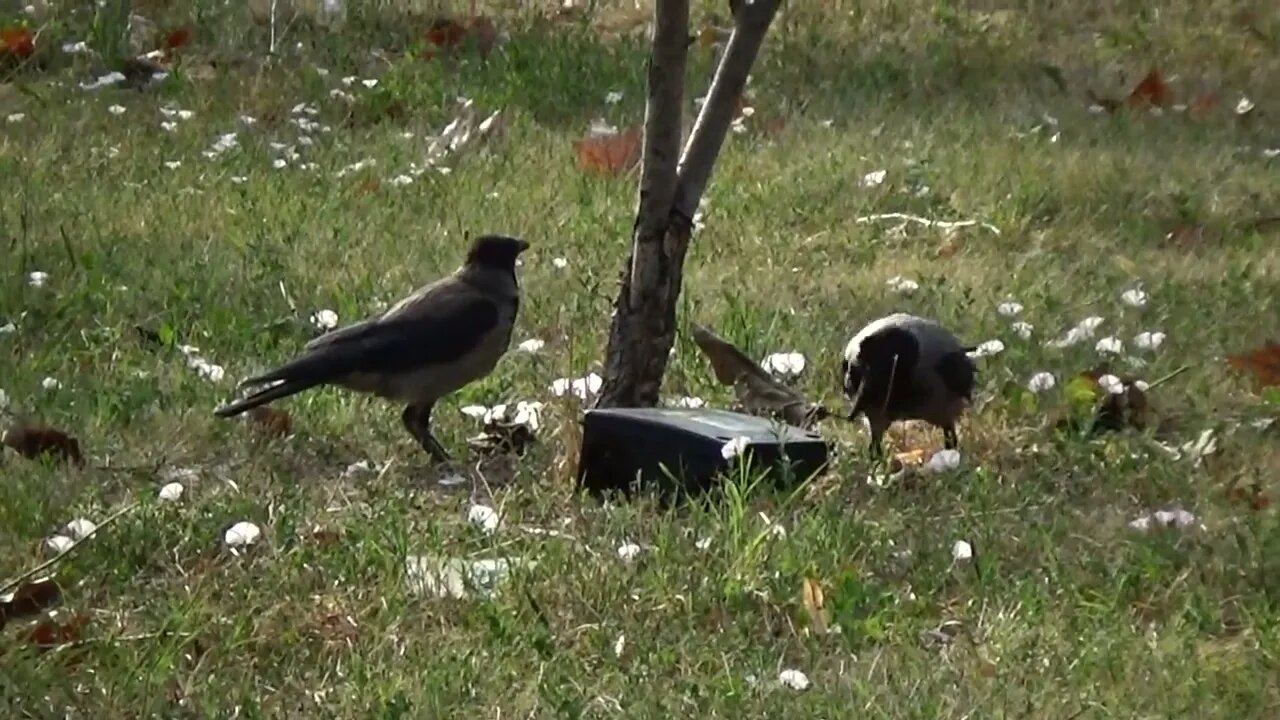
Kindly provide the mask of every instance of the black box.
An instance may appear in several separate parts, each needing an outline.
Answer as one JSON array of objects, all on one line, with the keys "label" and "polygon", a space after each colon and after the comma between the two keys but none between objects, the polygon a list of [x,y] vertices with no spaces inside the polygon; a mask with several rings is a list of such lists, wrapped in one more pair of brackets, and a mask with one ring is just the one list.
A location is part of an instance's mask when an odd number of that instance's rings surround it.
[{"label": "black box", "polygon": [[828,446],[817,433],[756,416],[715,409],[624,408],[590,410],[585,413],[577,481],[579,488],[598,496],[609,491],[621,491],[628,496],[637,489],[657,488],[661,494],[699,494],[714,486],[717,474],[732,464],[721,452],[726,443],[738,437],[749,438],[744,453],[749,453],[752,474],[766,469],[775,486],[782,489],[796,485],[820,471],[828,460]]}]

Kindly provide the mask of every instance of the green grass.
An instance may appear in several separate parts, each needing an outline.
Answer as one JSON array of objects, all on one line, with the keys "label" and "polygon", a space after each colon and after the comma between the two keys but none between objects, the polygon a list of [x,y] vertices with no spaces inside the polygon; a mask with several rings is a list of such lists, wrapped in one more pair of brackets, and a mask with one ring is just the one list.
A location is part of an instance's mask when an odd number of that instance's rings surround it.
[{"label": "green grass", "polygon": [[[1280,527],[1274,507],[1255,512],[1230,491],[1256,483],[1268,498],[1280,493],[1277,429],[1254,426],[1280,410],[1223,360],[1280,334],[1280,250],[1274,229],[1245,227],[1280,208],[1278,102],[1280,15],[1270,3],[1079,3],[987,13],[924,1],[789,7],[780,17],[749,86],[756,116],[725,144],[688,261],[681,319],[706,323],[753,355],[796,349],[810,360],[798,386],[811,397],[838,406],[838,350],[860,324],[894,309],[934,316],[972,343],[1001,338],[1006,352],[980,361],[981,407],[961,426],[962,469],[877,489],[866,483],[865,434],[837,421],[822,428],[839,452],[833,470],[792,497],[754,490],[705,506],[664,512],[645,502],[606,508],[575,496],[567,470],[578,408],[549,394],[551,380],[598,370],[635,202],[635,177],[597,178],[575,168],[572,145],[595,116],[626,125],[642,118],[644,40],[509,11],[498,15],[509,40],[485,62],[471,56],[453,67],[401,59],[422,19],[372,9],[335,34],[292,23],[274,63],[263,61],[269,33],[229,10],[146,3],[161,29],[199,20],[187,68],[149,91],[77,88],[102,68],[56,50],[65,41],[90,38],[91,16],[58,11],[37,20],[49,67],[15,71],[0,88],[0,124],[0,326],[0,378],[11,420],[38,419],[77,435],[90,458],[85,470],[28,461],[7,450],[0,460],[0,579],[41,563],[43,539],[76,517],[100,520],[134,500],[141,503],[56,565],[65,611],[89,614],[80,643],[41,653],[23,642],[27,620],[0,630],[0,704],[11,717],[1274,717],[1280,709]],[[530,238],[517,340],[545,339],[540,354],[511,353],[491,376],[438,406],[438,435],[457,454],[477,426],[457,408],[524,399],[550,401],[538,446],[522,462],[492,461],[484,472],[504,524],[490,536],[467,524],[468,490],[441,490],[390,405],[329,389],[283,401],[295,433],[278,440],[211,415],[239,378],[288,357],[307,339],[306,318],[323,307],[352,322],[457,265],[469,232],[508,231]],[[1162,428],[1090,438],[1054,429],[1070,377],[1099,363],[1095,340],[1112,334],[1126,343],[1115,367],[1151,380],[1188,368],[1151,392]],[[405,557],[420,555],[533,559],[488,600],[419,598],[406,580]],[[1085,88],[1120,96],[1154,64],[1182,102],[1212,88],[1223,100],[1211,116],[1088,113]],[[505,130],[405,186],[393,185],[456,113],[458,95],[505,116]],[[721,407],[733,400],[684,334],[665,377],[664,396],[697,395]],[[327,127],[282,170],[270,143],[298,144],[291,108],[305,101]],[[886,211],[997,225],[954,233],[854,219]],[[1140,533],[1128,521],[1174,505],[1196,514],[1196,528]],[[822,585],[835,634],[812,633],[800,595],[806,576]],[[1187,443],[1214,429],[1219,451],[1200,462],[1173,459],[1153,445]],[[264,536],[242,556],[221,547],[222,531],[240,519],[258,523]],[[1063,350],[1044,345],[1090,314],[1106,318],[1095,338]],[[176,345],[191,344],[227,374],[213,383],[189,369]],[[1034,337],[1022,341],[995,307],[1009,297],[1021,302]],[[899,449],[941,447],[939,434],[906,427],[891,434]],[[180,503],[154,499],[174,468],[193,469]],[[694,46],[689,98],[706,92],[710,51]],[[1164,238],[1179,223],[1204,226],[1203,240],[1187,246]],[[804,693],[779,686],[780,669],[800,668],[813,683]],[[1132,337],[1145,329],[1168,333],[1158,352],[1135,350]],[[1035,372],[1054,372],[1059,387],[1037,396],[1024,389]],[[211,161],[201,153],[234,130],[240,146]],[[136,323],[161,331],[166,348],[137,341]],[[963,538],[976,549],[973,562],[952,561],[952,545]],[[166,133],[162,106],[195,112]],[[949,646],[924,641],[930,631],[955,621]],[[897,275],[920,282],[910,296],[885,287]],[[1060,67],[1070,90],[1063,94],[1039,66]],[[1150,296],[1142,309],[1120,301],[1135,286]],[[1242,94],[1257,105],[1245,118],[1231,112]],[[380,80],[374,89],[341,84],[350,75]],[[629,564],[616,551],[628,541],[643,547]],[[860,187],[864,174],[887,170],[883,185]],[[386,471],[343,474],[360,459]],[[377,164],[337,178],[338,170],[365,159]],[[217,59],[209,78],[189,70]]]}]

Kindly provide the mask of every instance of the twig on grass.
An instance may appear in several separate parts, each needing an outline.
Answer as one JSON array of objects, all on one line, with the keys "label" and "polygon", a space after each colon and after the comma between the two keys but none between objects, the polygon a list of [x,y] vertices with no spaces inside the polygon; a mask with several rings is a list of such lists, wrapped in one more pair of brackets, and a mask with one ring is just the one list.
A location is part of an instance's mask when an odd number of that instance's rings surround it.
[{"label": "twig on grass", "polygon": [[97,533],[120,517],[136,509],[140,503],[134,502],[117,511],[99,524],[90,532],[75,541],[62,552],[52,558],[4,583],[0,588],[0,595],[5,595],[31,578],[56,564],[82,544],[91,538]]},{"label": "twig on grass", "polygon": [[947,221],[937,220],[901,213],[886,213],[859,217],[854,220],[860,224],[886,220],[899,220],[905,223],[912,222],[945,230],[965,227],[976,226],[986,229],[997,235],[1001,234],[1000,230],[992,224],[975,220]]}]

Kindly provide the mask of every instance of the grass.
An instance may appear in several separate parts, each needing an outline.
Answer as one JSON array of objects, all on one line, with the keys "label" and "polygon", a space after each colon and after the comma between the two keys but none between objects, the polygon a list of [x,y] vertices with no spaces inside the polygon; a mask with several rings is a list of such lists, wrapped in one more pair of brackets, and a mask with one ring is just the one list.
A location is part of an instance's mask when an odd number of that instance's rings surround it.
[{"label": "grass", "polygon": [[[550,23],[532,11],[498,13],[509,40],[485,62],[471,55],[454,66],[400,59],[422,20],[397,9],[353,13],[341,33],[287,24],[275,62],[264,61],[270,32],[221,7],[144,4],[161,29],[198,20],[189,69],[216,60],[211,72],[179,72],[149,91],[77,88],[101,67],[51,51],[49,68],[18,70],[0,90],[0,145],[0,326],[0,379],[12,420],[35,418],[77,435],[91,460],[83,471],[5,454],[0,461],[0,578],[41,563],[43,539],[74,518],[101,520],[132,501],[140,503],[56,565],[64,609],[89,615],[78,643],[41,653],[22,640],[30,625],[12,621],[0,637],[0,704],[11,717],[835,717],[1274,717],[1280,708],[1280,525],[1274,508],[1252,509],[1232,488],[1280,493],[1276,426],[1258,428],[1278,407],[1223,360],[1280,333],[1280,251],[1273,229],[1247,227],[1280,207],[1276,131],[1280,14],[1266,2],[1080,3],[989,12],[920,1],[787,8],[750,83],[756,116],[725,144],[688,262],[682,319],[703,322],[753,354],[798,349],[810,361],[799,388],[836,406],[838,350],[860,324],[894,309],[934,316],[972,343],[1001,338],[1007,350],[981,362],[980,407],[961,428],[961,469],[883,488],[868,486],[864,433],[836,422],[823,427],[839,452],[832,471],[791,496],[740,487],[716,504],[664,512],[645,502],[605,508],[575,496],[565,468],[577,411],[573,401],[550,401],[539,445],[523,461],[489,469],[504,524],[490,536],[466,523],[469,493],[438,488],[391,406],[331,390],[283,401],[295,431],[283,440],[210,415],[240,377],[290,356],[307,338],[307,317],[323,307],[352,322],[457,265],[467,232],[512,231],[535,242],[521,271],[526,297],[515,340],[545,339],[538,355],[512,352],[492,375],[439,406],[437,432],[456,453],[477,427],[458,407],[548,397],[551,380],[597,370],[634,205],[635,177],[599,178],[576,169],[571,144],[597,115],[622,125],[643,117],[643,39],[598,33],[589,20]],[[1090,314],[1126,346],[1112,366],[1150,380],[1188,369],[1150,392],[1162,427],[1089,438],[1053,427],[1074,375],[1099,363],[1093,339],[1062,350],[1044,345]],[[491,599],[420,598],[406,581],[406,556],[531,559]],[[1215,89],[1222,104],[1208,116],[1089,113],[1084,88],[1120,96],[1154,64],[1181,101]],[[504,131],[406,186],[393,184],[457,112],[458,95],[506,118]],[[731,403],[688,337],[679,337],[663,393]],[[57,8],[42,18],[41,48],[118,36],[118,24]],[[854,218],[886,211],[993,223],[1000,231],[937,231]],[[298,145],[295,104],[314,104],[322,131],[281,170],[270,142]],[[1175,505],[1195,513],[1195,528],[1142,533],[1127,526],[1138,515]],[[833,633],[814,633],[800,594],[805,577],[822,587]],[[1216,432],[1217,454],[1176,461],[1153,445],[1192,442],[1206,429]],[[241,519],[259,524],[264,536],[239,556],[221,547],[222,531]],[[176,345],[192,344],[227,373],[214,383],[189,369]],[[899,449],[941,447],[938,434],[905,427],[892,435]],[[995,306],[1013,297],[1034,337],[1021,340]],[[712,58],[695,45],[690,94],[704,93]],[[181,502],[154,499],[175,469],[189,469]],[[236,131],[240,146],[212,160],[201,155],[221,134]],[[802,669],[813,685],[802,693],[779,685],[780,669]],[[1158,352],[1136,350],[1132,337],[1145,329],[1168,333]],[[1037,371],[1053,372],[1059,386],[1037,396],[1024,388]],[[1120,294],[1140,286],[1150,297],[1144,308],[1125,306]],[[136,323],[161,332],[163,348],[136,340]],[[194,111],[167,133],[162,106]],[[918,280],[914,294],[887,290],[894,275]],[[1040,65],[1060,67],[1070,92],[1050,82]],[[1204,229],[1198,240],[1165,236],[1182,225]],[[952,559],[957,539],[973,545],[973,561]],[[1257,104],[1247,117],[1231,112],[1241,95]],[[862,188],[863,176],[886,169],[883,185]],[[616,553],[628,541],[642,546],[631,563]],[[364,159],[377,163],[338,178],[339,170]],[[362,459],[381,472],[343,474]]]}]

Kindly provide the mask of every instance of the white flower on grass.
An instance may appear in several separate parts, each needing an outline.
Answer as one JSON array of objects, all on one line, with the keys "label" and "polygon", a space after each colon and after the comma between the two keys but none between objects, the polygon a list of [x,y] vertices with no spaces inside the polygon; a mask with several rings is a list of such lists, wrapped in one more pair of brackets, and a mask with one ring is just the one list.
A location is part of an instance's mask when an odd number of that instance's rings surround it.
[{"label": "white flower on grass", "polygon": [[801,671],[797,669],[784,669],[779,674],[778,678],[780,683],[787,688],[798,691],[803,691],[809,688],[811,685],[809,678]]},{"label": "white flower on grass", "polygon": [[959,468],[961,461],[961,456],[959,451],[955,449],[944,449],[935,453],[925,464],[925,469],[934,473],[943,473]]},{"label": "white flower on grass", "polygon": [[887,170],[879,170],[868,173],[861,178],[860,185],[865,188],[875,187],[880,185],[885,181],[887,174]]},{"label": "white flower on grass", "polygon": [[254,544],[260,538],[261,530],[256,524],[246,521],[239,521],[226,530],[223,538],[225,545],[234,550]]},{"label": "white flower on grass", "polygon": [[551,392],[557,397],[561,397],[570,394],[574,395],[583,400],[599,392],[603,384],[603,378],[594,372],[590,372],[587,376],[579,378],[561,378],[554,380],[550,387]]},{"label": "white flower on grass", "polygon": [[175,170],[182,165],[181,161],[173,160],[169,161],[165,161],[163,164],[169,170]]},{"label": "white flower on grass", "polygon": [[1255,104],[1246,96],[1242,95],[1235,107],[1236,114],[1240,115],[1244,115],[1250,112],[1255,108]]},{"label": "white flower on grass", "polygon": [[357,172],[366,168],[376,165],[376,159],[368,158],[348,165],[337,172],[335,176],[340,178],[352,173]]},{"label": "white flower on grass", "polygon": [[60,532],[78,542],[96,531],[97,527],[93,521],[83,518],[79,518],[68,522]]},{"label": "white flower on grass", "polygon": [[705,405],[705,401],[701,398],[694,396],[681,396],[672,399],[671,403],[673,407],[692,409],[700,408]]},{"label": "white flower on grass", "polygon": [[1006,349],[1005,343],[997,339],[993,339],[982,343],[973,351],[967,354],[971,357],[979,358],[993,356],[1002,352]]},{"label": "white flower on grass", "polygon": [[1022,340],[1029,340],[1034,330],[1034,326],[1032,324],[1022,321],[1018,321],[1011,324],[1011,328]]},{"label": "white flower on grass", "polygon": [[202,153],[207,159],[214,159],[226,152],[239,146],[238,138],[236,133],[232,132],[219,135],[210,148]]},{"label": "white flower on grass", "polygon": [[625,634],[620,634],[615,641],[613,648],[615,657],[621,657],[625,649]]},{"label": "white flower on grass", "polygon": [[11,124],[20,122],[27,116],[23,113],[12,113],[6,116],[6,121]]},{"label": "white flower on grass", "polygon": [[473,418],[483,420],[489,412],[489,408],[482,405],[467,405],[459,409],[463,414]]},{"label": "white flower on grass", "polygon": [[705,551],[711,547],[712,543],[712,538],[708,537],[704,537],[706,538],[701,538],[695,542],[695,548],[701,551]]},{"label": "white flower on grass", "polygon": [[1267,148],[1262,150],[1261,153],[1262,157],[1266,159],[1274,159],[1280,157],[1280,147],[1276,148]]},{"label": "white flower on grass", "polygon": [[274,169],[284,169],[287,165],[287,160],[282,158],[278,158],[272,161],[272,165]]},{"label": "white flower on grass", "polygon": [[56,556],[68,551],[74,546],[75,542],[69,537],[60,534],[51,536],[44,541],[44,548],[47,554]]},{"label": "white flower on grass", "polygon": [[184,486],[178,482],[170,482],[161,487],[158,493],[158,498],[163,501],[172,502],[178,501],[184,493]]},{"label": "white flower on grass", "polygon": [[534,354],[540,351],[545,345],[545,341],[537,338],[532,338],[519,343],[517,347],[518,350],[530,354]]},{"label": "white flower on grass", "polygon": [[234,184],[242,184],[247,181],[247,177],[243,176],[231,176],[230,181]]},{"label": "white flower on grass", "polygon": [[389,182],[392,186],[405,186],[413,183],[414,179],[411,175],[401,174],[390,179]]},{"label": "white flower on grass", "polygon": [[1101,316],[1092,316],[1086,318],[1072,328],[1062,337],[1047,344],[1052,347],[1062,348],[1074,345],[1086,339],[1092,338],[1096,330],[1104,320]]},{"label": "white flower on grass", "polygon": [[252,116],[243,114],[238,117],[238,121],[242,124],[248,126],[252,126],[258,122],[256,118]]},{"label": "white flower on grass", "polygon": [[620,91],[611,91],[606,94],[605,101],[606,104],[613,105],[619,103],[623,98],[623,93]]},{"label": "white flower on grass", "polygon": [[1183,529],[1194,526],[1196,519],[1193,514],[1181,508],[1175,508],[1168,510],[1161,510],[1138,517],[1128,523],[1130,528],[1141,531],[1147,531],[1153,527],[1159,527]]},{"label": "white flower on grass", "polygon": [[33,271],[28,274],[28,285],[32,287],[42,287],[46,284],[50,277],[49,273],[42,271]]},{"label": "white flower on grass", "polygon": [[175,132],[177,128],[177,123],[170,121],[162,121],[160,124],[161,129],[166,132]]},{"label": "white flower on grass", "polygon": [[1014,317],[1020,314],[1024,308],[1022,304],[1011,300],[1000,303],[997,307],[998,314],[1005,317]]},{"label": "white flower on grass", "polygon": [[726,460],[730,460],[742,454],[749,446],[751,441],[749,437],[743,436],[738,436],[724,443],[721,449],[721,455]]},{"label": "white flower on grass", "polygon": [[113,104],[108,107],[108,112],[114,115],[120,116],[126,112],[126,108],[122,106],[117,104]]},{"label": "white flower on grass", "polygon": [[219,365],[208,361],[200,357],[195,357],[188,360],[188,365],[199,375],[208,381],[216,383],[221,381],[225,376],[225,369]]},{"label": "white flower on grass", "polygon": [[1028,388],[1033,392],[1037,393],[1049,391],[1056,386],[1056,379],[1052,373],[1042,371],[1034,374],[1030,379],[1028,383]]},{"label": "white flower on grass", "polygon": [[46,390],[54,390],[62,388],[62,382],[52,377],[45,377],[41,382],[42,387]]},{"label": "white flower on grass", "polygon": [[16,333],[17,328],[14,322],[9,322],[0,327],[0,335],[6,335]]},{"label": "white flower on grass", "polygon": [[1126,304],[1132,307],[1142,307],[1146,305],[1148,301],[1148,296],[1146,292],[1139,288],[1132,288],[1123,292],[1120,299]]},{"label": "white flower on grass", "polygon": [[442,477],[437,480],[437,484],[443,487],[455,487],[469,482],[468,478],[458,473],[453,473]]},{"label": "white flower on grass", "polygon": [[632,562],[638,557],[641,552],[641,547],[635,543],[629,542],[625,542],[617,548],[617,554],[620,559],[625,562]]},{"label": "white flower on grass", "polygon": [[361,83],[365,87],[369,89],[373,89],[379,84],[379,80],[371,78],[362,80]]},{"label": "white flower on grass", "polygon": [[81,88],[87,90],[93,90],[114,85],[125,80],[125,76],[121,73],[116,71],[112,71],[89,82],[83,82],[79,84]]},{"label": "white flower on grass", "polygon": [[952,548],[952,556],[954,561],[967,561],[973,559],[973,549],[970,543],[964,540],[956,540]]},{"label": "white flower on grass", "polygon": [[1164,332],[1156,331],[1144,331],[1135,336],[1134,341],[1135,347],[1145,350],[1156,350],[1161,346],[1167,337]]},{"label": "white flower on grass", "polygon": [[1095,345],[1095,350],[1100,353],[1115,354],[1119,354],[1123,352],[1123,343],[1119,338],[1112,336],[1101,338]]},{"label": "white flower on grass", "polygon": [[904,294],[910,294],[919,289],[919,283],[913,280],[899,276],[895,276],[886,281],[887,286],[892,290]]},{"label": "white flower on grass", "polygon": [[312,315],[310,319],[313,325],[322,330],[330,330],[336,327],[339,321],[339,317],[336,312],[330,309],[321,309]]},{"label": "white flower on grass", "polygon": [[67,54],[90,54],[91,50],[85,41],[65,42],[61,47],[62,51]]},{"label": "white flower on grass", "polygon": [[766,356],[761,364],[762,368],[769,372],[785,376],[796,376],[802,373],[806,365],[806,359],[804,355],[798,352],[777,352]]},{"label": "white flower on grass", "polygon": [[490,506],[482,504],[474,504],[468,509],[467,519],[469,523],[479,528],[486,534],[491,534],[495,532],[499,526],[500,520],[498,513]]},{"label": "white flower on grass", "polygon": [[568,261],[562,257],[555,257],[552,261],[553,266],[557,269],[564,269],[568,266]]},{"label": "white flower on grass", "polygon": [[353,84],[359,80],[358,76],[345,76],[340,80],[343,85],[348,86]]},{"label": "white flower on grass", "polygon": [[1111,394],[1121,394],[1125,392],[1125,387],[1123,382],[1116,376],[1112,374],[1103,374],[1097,380],[1097,384],[1105,391]]}]

